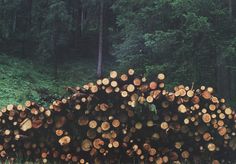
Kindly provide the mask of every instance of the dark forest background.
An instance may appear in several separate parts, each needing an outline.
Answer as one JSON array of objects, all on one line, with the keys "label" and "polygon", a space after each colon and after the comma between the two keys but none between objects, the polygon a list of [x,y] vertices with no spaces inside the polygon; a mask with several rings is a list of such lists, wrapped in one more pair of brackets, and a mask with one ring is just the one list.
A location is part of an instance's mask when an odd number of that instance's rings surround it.
[{"label": "dark forest background", "polygon": [[202,85],[213,86],[219,95],[228,99],[230,103],[235,104],[236,98],[236,2],[232,0],[0,0],[0,105],[22,102],[27,99],[37,101],[43,104],[49,101],[64,95],[66,86],[76,86],[105,75],[111,70],[126,71],[129,67],[134,68],[137,72],[145,74],[150,77],[154,76],[159,72],[164,72],[167,76],[168,89],[179,83],[197,86]]}]

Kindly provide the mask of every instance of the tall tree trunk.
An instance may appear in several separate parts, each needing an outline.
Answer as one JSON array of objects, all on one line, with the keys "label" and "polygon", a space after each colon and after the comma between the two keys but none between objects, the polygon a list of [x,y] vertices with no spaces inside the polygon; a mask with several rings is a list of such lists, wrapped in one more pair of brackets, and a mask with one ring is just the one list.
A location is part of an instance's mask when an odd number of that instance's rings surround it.
[{"label": "tall tree trunk", "polygon": [[103,11],[104,5],[103,0],[100,0],[100,14],[99,29],[99,41],[98,45],[99,43],[98,48],[98,57],[97,72],[97,76],[100,77],[101,77],[102,73],[102,56],[103,40]]},{"label": "tall tree trunk", "polygon": [[25,37],[26,33],[25,35],[26,32],[24,30],[23,34],[22,45],[21,43],[22,49],[22,57],[26,57],[25,54],[25,39],[26,41]]},{"label": "tall tree trunk", "polygon": [[81,36],[83,34],[84,26],[84,8],[82,3],[81,5],[81,18],[80,25],[81,25],[80,30]]},{"label": "tall tree trunk", "polygon": [[53,37],[53,56],[54,60],[53,58],[54,62],[54,77],[56,81],[58,78],[58,63],[57,48],[57,43],[56,45],[57,41],[56,37],[57,39],[56,34],[57,36],[56,32],[54,32]]},{"label": "tall tree trunk", "polygon": [[32,18],[32,0],[28,0],[28,13],[29,11],[28,15],[29,13],[28,17],[28,21],[29,29],[31,28]]},{"label": "tall tree trunk", "polygon": [[13,29],[12,30],[14,34],[16,30],[16,22],[17,14],[15,10],[14,14],[13,23]]},{"label": "tall tree trunk", "polygon": [[58,28],[57,30],[58,25],[57,20],[56,17],[53,23],[52,39],[52,51],[54,66],[54,78],[57,82],[58,76],[58,59],[59,57],[57,53],[58,52],[57,50],[58,46],[57,48],[58,34]]},{"label": "tall tree trunk", "polygon": [[229,3],[229,16],[231,20],[232,18],[232,0],[229,0],[228,5]]},{"label": "tall tree trunk", "polygon": [[83,5],[81,1],[81,0],[76,4],[77,5],[73,7],[73,18],[75,21],[76,26],[76,30],[73,33],[73,48],[75,49],[79,49],[80,44],[79,40],[80,42],[81,32],[81,23],[82,5]]},{"label": "tall tree trunk", "polygon": [[54,77],[56,81],[58,78],[58,59],[57,55],[56,51],[57,53],[56,48],[57,48],[56,45],[56,38],[54,33],[53,44],[53,54],[54,58],[53,56],[54,60]]}]

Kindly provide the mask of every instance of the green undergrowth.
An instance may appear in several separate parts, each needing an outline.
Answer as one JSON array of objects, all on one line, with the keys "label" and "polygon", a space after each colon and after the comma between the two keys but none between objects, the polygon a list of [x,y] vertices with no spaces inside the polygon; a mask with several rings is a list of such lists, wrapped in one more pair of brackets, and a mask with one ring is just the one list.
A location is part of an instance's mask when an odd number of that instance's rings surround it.
[{"label": "green undergrowth", "polygon": [[[53,69],[53,65],[49,64],[32,62],[31,60],[14,57],[0,54],[0,108],[9,104],[14,104],[23,103],[27,100],[31,100],[37,102],[38,104],[46,106],[54,100],[63,97],[67,95],[66,87],[71,86],[80,86],[88,82],[96,80],[96,59],[88,59],[84,58],[79,60],[68,61],[65,63],[60,65],[58,69],[58,75],[56,80]],[[105,70],[104,74],[107,75],[110,69],[117,70],[117,66],[110,62],[105,62],[104,65],[105,66],[104,70]],[[177,82],[171,81],[173,82],[167,81],[167,88],[171,90],[176,83]],[[235,107],[236,100],[232,100],[228,102],[231,106]],[[153,71],[147,70],[147,72],[160,72],[160,70],[156,69]],[[151,75],[145,74],[149,77]],[[167,80],[169,79],[167,76]]]},{"label": "green undergrowth", "polygon": [[23,103],[27,100],[31,100],[36,102],[42,105],[46,105],[52,101],[57,98],[63,97],[67,92],[65,88],[69,86],[79,86],[83,84],[96,78],[95,74],[96,70],[96,60],[89,60],[85,59],[81,60],[77,60],[72,62],[68,62],[59,66],[57,80],[55,77],[52,65],[48,64],[36,63],[29,60],[16,58],[17,57],[11,57],[4,55],[0,55],[0,107],[6,106],[8,104],[14,104]]}]

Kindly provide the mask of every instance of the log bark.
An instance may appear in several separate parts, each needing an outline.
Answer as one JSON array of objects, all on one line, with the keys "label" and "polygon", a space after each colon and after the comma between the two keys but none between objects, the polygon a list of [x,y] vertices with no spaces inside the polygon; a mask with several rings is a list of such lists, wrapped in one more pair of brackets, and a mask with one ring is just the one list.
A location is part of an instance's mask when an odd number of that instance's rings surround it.
[{"label": "log bark", "polygon": [[105,77],[94,82],[90,82],[81,87],[69,88],[71,95],[54,101],[48,108],[43,107],[32,101],[26,101],[24,105],[17,105],[9,104],[0,111],[0,159],[2,163],[9,159],[16,160],[18,154],[22,154],[25,159],[32,161],[38,161],[42,163],[54,160],[64,163],[78,162],[83,163],[113,163],[121,158],[123,162],[129,163],[133,161],[141,163],[180,163],[184,161],[192,161],[199,162],[198,159],[202,159],[211,163],[233,161],[234,159],[230,154],[234,154],[236,150],[236,115],[235,110],[227,105],[225,99],[219,98],[215,95],[213,87],[202,86],[195,88],[191,86],[178,85],[171,91],[166,90],[164,84],[165,74],[158,74],[156,79],[150,80],[143,76],[136,75],[134,69],[129,69],[127,73],[120,76],[116,71],[111,71],[109,77]]}]

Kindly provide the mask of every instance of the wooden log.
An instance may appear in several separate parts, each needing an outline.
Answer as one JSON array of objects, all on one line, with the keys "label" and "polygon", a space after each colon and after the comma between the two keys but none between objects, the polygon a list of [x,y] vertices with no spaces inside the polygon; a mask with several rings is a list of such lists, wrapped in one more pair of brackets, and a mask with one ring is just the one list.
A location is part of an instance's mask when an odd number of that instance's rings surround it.
[{"label": "wooden log", "polygon": [[133,157],[141,163],[178,163],[195,159],[194,154],[199,154],[200,157],[211,156],[214,160],[217,154],[222,154],[218,158],[222,161],[228,161],[223,155],[232,152],[236,151],[236,137],[235,126],[236,115],[234,110],[226,105],[224,100],[215,96],[211,87],[202,86],[198,89],[192,87],[181,85],[176,86],[172,92],[165,89],[164,74],[158,74],[156,79],[150,80],[143,76],[136,76],[133,69],[130,69],[127,74],[122,74],[118,78],[118,74],[115,70],[110,72],[110,76],[99,79],[94,83],[90,82],[81,87],[77,87],[68,89],[72,95],[53,102],[48,109],[40,106],[36,103],[31,101],[26,101],[25,106],[11,104],[7,106],[0,111],[0,127],[1,131],[0,136],[0,154],[1,158],[6,159],[15,158],[17,153],[21,150],[24,157],[37,160],[41,162],[47,162],[53,158],[63,163],[86,163],[90,161],[93,163],[95,159],[99,162],[113,162],[120,158],[131,162]]},{"label": "wooden log", "polygon": [[30,119],[26,118],[27,119],[23,120],[24,121],[20,123],[20,126],[22,131],[26,131],[32,128],[32,121]]},{"label": "wooden log", "polygon": [[120,121],[118,119],[114,119],[112,122],[112,126],[116,128],[118,128],[120,125]]},{"label": "wooden log", "polygon": [[158,86],[156,82],[155,81],[151,81],[153,82],[150,82],[149,87],[151,90],[155,90],[157,87]]},{"label": "wooden log", "polygon": [[209,151],[215,151],[216,149],[216,147],[214,143],[209,143],[207,147]]},{"label": "wooden log", "polygon": [[127,81],[128,80],[128,76],[126,74],[122,74],[120,77],[121,80],[123,81]]},{"label": "wooden log", "polygon": [[102,140],[98,138],[94,140],[93,143],[93,147],[97,149],[102,149],[100,148],[104,145],[104,141],[102,141]]},{"label": "wooden log", "polygon": [[135,86],[133,84],[129,84],[127,87],[127,91],[129,92],[133,92],[135,90]]},{"label": "wooden log", "polygon": [[111,86],[114,88],[118,86],[118,85],[117,81],[111,81]]},{"label": "wooden log", "polygon": [[211,93],[205,90],[205,91],[202,92],[202,97],[206,99],[210,99],[211,97]]},{"label": "wooden log", "polygon": [[130,76],[134,75],[135,71],[133,69],[129,69],[128,72],[128,73]]},{"label": "wooden log", "polygon": [[83,139],[81,146],[82,150],[87,152],[91,150],[92,146],[92,142],[90,140],[86,139],[84,141]]},{"label": "wooden log", "polygon": [[40,128],[42,126],[43,122],[41,119],[36,119],[38,120],[33,120],[32,123],[32,127],[36,129]]},{"label": "wooden log", "polygon": [[142,82],[139,78],[135,78],[133,81],[133,84],[136,86],[140,86]]},{"label": "wooden log", "polygon": [[115,71],[111,71],[110,73],[110,77],[114,79],[117,77],[118,73]]},{"label": "wooden log", "polygon": [[55,131],[56,135],[58,136],[62,136],[64,132],[62,131],[64,130],[59,129]]},{"label": "wooden log", "polygon": [[91,120],[89,123],[89,127],[93,129],[97,127],[97,123],[96,120]]},{"label": "wooden log", "polygon": [[110,129],[110,125],[109,122],[103,122],[101,125],[101,129],[104,131],[106,131]]},{"label": "wooden log", "polygon": [[71,142],[71,138],[69,136],[65,136],[61,138],[60,138],[58,142],[59,142],[59,144],[63,146],[69,144]]},{"label": "wooden log", "polygon": [[180,106],[179,104],[178,111],[182,113],[183,113],[187,112],[187,108],[182,104]]},{"label": "wooden log", "polygon": [[203,114],[202,118],[203,122],[208,123],[211,121],[211,115],[207,113]]},{"label": "wooden log", "polygon": [[160,75],[159,73],[157,77],[159,81],[160,79],[161,81],[165,79],[165,75],[163,73],[160,73]]}]

